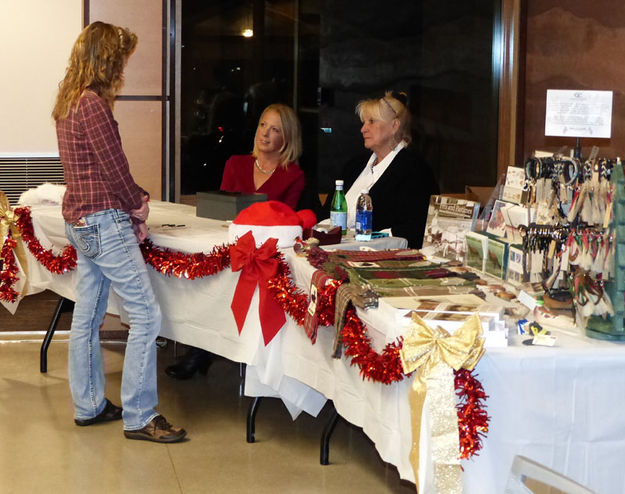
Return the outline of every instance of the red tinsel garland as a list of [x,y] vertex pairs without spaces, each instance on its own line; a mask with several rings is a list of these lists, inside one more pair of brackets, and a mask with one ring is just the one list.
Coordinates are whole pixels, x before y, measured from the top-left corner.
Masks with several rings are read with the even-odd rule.
[[268,281],[268,289],[278,303],[282,308],[299,326],[303,326],[308,304],[308,298],[305,293],[298,289],[291,277],[290,269],[283,257],[279,252],[275,257],[278,261],[278,271],[276,275]]
[[[278,261],[278,273],[268,281],[268,288],[270,292],[286,313],[290,315],[299,326],[303,326],[305,317],[309,303],[308,297],[298,288],[292,280],[290,269],[282,254],[278,253],[276,257]],[[322,289],[318,291],[317,305],[320,309],[318,316],[319,325],[324,326],[329,326],[334,324],[334,303],[336,292],[341,283],[339,280],[332,280]]]
[[14,210],[17,217],[16,223],[21,235],[29,250],[37,260],[41,264],[49,271],[55,274],[62,274],[72,270],[76,267],[76,254],[75,250],[71,244],[65,247],[62,251],[60,255],[55,255],[51,249],[44,249],[37,238],[35,237],[30,210],[28,207],[21,207]]
[[387,344],[380,355],[371,346],[370,340],[366,333],[365,326],[358,317],[355,310],[350,307],[346,313],[344,326],[341,334],[345,355],[351,357],[351,365],[357,365],[360,369],[360,373],[363,378],[389,384],[403,380],[405,376],[399,355],[399,351],[402,346],[402,340]]
[[17,276],[18,269],[13,250],[16,246],[16,241],[9,237],[7,237],[0,251],[0,261],[1,265],[0,270],[0,300],[11,302],[15,302],[20,294],[12,287],[19,279]]
[[328,282],[324,288],[318,291],[318,300],[317,304],[321,307],[318,313],[318,320],[320,325],[325,326],[330,326],[334,325],[335,311],[335,302],[337,289],[343,283],[339,280],[333,280]]
[[230,249],[229,245],[215,246],[209,254],[201,253],[185,253],[155,246],[151,241],[145,240],[140,246],[145,262],[164,275],[180,278],[194,279],[213,275],[218,273],[230,265]]
[[[405,377],[399,356],[402,345],[401,338],[385,347],[380,355],[373,350],[364,325],[351,307],[347,312],[342,337],[346,356],[351,357],[351,365],[358,365],[362,378],[388,384],[401,381]],[[213,275],[230,266],[230,245],[215,246],[209,254],[199,253],[185,253],[155,246],[151,241],[147,240],[140,246],[145,262],[164,275],[190,279],[194,279]],[[484,402],[487,397],[480,383],[469,371],[461,370],[455,374],[455,385],[459,399],[458,408],[458,419],[460,431],[460,457],[466,459],[481,450],[481,438],[488,432],[489,417],[484,409]],[[29,208],[15,208],[18,217],[17,225],[29,250],[44,267],[55,274],[61,274],[73,270],[76,265],[76,253],[71,245],[66,246],[60,255],[54,255],[51,249],[44,249],[35,237]],[[308,298],[293,282],[290,268],[281,253],[275,255],[279,264],[278,274],[268,281],[269,290],[286,313],[290,315],[298,325],[302,326],[309,303]],[[13,249],[16,243],[8,237],[0,254],[4,261],[0,275],[0,299],[14,301],[18,295],[12,287],[17,280]],[[342,281],[334,280],[318,293],[318,306],[322,308],[318,320],[321,326],[334,325],[334,304],[336,292]]]
[[474,376],[472,371],[465,369],[461,369],[455,372],[455,385],[456,393],[458,398],[457,409],[459,432],[460,458],[467,459],[474,455],[478,454],[482,447],[482,440],[488,432],[488,426],[490,418],[484,408],[487,396],[480,381]]
[[[357,317],[355,309],[351,308],[347,311],[345,324],[342,333],[342,341],[345,348],[345,354],[352,357],[351,365],[359,365],[361,377],[389,384],[403,380],[405,376],[399,355],[403,343],[401,339],[386,346],[380,355],[372,349],[363,322]],[[458,397],[457,411],[459,430],[459,447],[461,459],[467,459],[479,452],[482,447],[482,439],[488,431],[488,424],[490,419],[484,408],[487,397],[480,382],[473,376],[472,371],[462,369],[454,371],[456,392]]]

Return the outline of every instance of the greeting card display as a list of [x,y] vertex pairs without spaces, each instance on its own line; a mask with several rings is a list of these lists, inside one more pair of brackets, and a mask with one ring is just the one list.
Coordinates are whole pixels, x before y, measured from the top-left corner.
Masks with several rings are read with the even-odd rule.
[[486,235],[475,232],[468,232],[465,237],[466,246],[465,263],[468,266],[479,271],[484,271],[488,248],[488,241],[489,239]]
[[450,259],[461,260],[465,258],[465,235],[474,229],[480,206],[479,202],[433,194],[430,198],[423,245],[423,249],[427,251],[429,255],[434,255]]
[[523,168],[510,166],[507,170],[505,181],[501,198],[505,201],[510,202],[517,203],[517,204],[522,202],[525,180],[525,171]]

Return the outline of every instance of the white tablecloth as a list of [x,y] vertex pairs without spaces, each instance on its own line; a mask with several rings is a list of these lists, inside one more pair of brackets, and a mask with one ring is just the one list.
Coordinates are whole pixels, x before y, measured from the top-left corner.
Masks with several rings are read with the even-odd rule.
[[[488,395],[487,409],[491,418],[490,429],[480,455],[464,463],[464,493],[484,494],[503,492],[514,455],[520,454],[542,463],[603,494],[622,494],[625,490],[625,413],[625,345],[557,334],[557,347],[530,347],[516,343],[507,348],[488,350],[475,369]],[[408,457],[411,441],[408,395],[409,379],[389,386],[363,380],[346,359],[336,360],[329,357],[334,328],[320,328],[317,343],[313,346],[303,330],[290,319],[266,348],[263,344],[257,313],[257,293],[252,302],[245,326],[239,336],[230,308],[233,291],[239,274],[226,270],[214,276],[196,280],[168,278],[150,269],[153,284],[163,311],[163,336],[208,350],[247,365],[246,394],[253,396],[280,396],[295,417],[301,409],[315,416],[328,398],[332,399],[339,414],[362,429],[370,437],[383,460],[396,465],[402,478],[415,481]],[[193,207],[153,201],[149,223],[153,242],[157,245],[187,252],[210,251],[212,246],[227,242],[227,225],[223,222],[196,217]],[[35,232],[45,247],[66,245],[59,206],[39,206],[32,209]],[[74,299],[74,275],[52,276],[29,255],[30,283],[34,290],[50,289],[67,298]],[[285,253],[298,286],[307,292],[313,268],[288,249]],[[389,325],[370,330],[378,346],[394,339],[397,329]],[[430,471],[427,454],[423,461],[420,477],[425,484],[419,492],[427,493]],[[116,314],[118,306],[113,298],[109,310]],[[182,227],[161,227],[162,224],[186,225]]]

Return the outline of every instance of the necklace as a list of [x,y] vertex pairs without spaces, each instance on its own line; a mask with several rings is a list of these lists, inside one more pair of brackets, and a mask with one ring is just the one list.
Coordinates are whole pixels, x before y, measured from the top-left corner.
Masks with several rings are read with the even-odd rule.
[[270,175],[274,173],[274,172],[277,167],[269,171],[266,170],[261,167],[257,159],[256,158],[254,162],[256,167],[261,173],[262,173],[266,175]]
[[374,168],[378,163],[377,156],[376,156],[371,164],[370,170],[371,168],[371,173],[373,174],[375,173]]

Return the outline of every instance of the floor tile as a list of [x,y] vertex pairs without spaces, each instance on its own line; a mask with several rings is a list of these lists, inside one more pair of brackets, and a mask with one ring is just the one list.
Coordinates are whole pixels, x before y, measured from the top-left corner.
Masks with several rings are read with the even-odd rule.
[[[51,344],[48,356],[48,373],[39,373],[40,336],[14,343],[0,340],[0,437],[5,438],[0,454],[0,493],[160,493],[175,494],[253,492],[257,494],[281,492],[308,493],[415,493],[414,485],[400,481],[396,469],[382,462],[372,444],[359,429],[343,421],[338,423],[331,441],[330,465],[322,466],[319,462],[320,434],[330,414],[329,407],[324,408],[317,419],[304,414],[293,422],[279,399],[264,399],[258,411],[255,443],[246,443],[246,416],[251,399],[239,396],[239,365],[218,357],[205,376],[198,375],[187,381],[177,381],[165,376],[164,367],[174,361],[173,344],[159,350],[159,409],[168,420],[187,429],[190,438],[183,443],[167,445],[124,439],[121,421],[80,428],[74,425],[71,400],[67,377],[67,335],[59,335]],[[123,343],[106,343],[103,353],[107,378],[107,397],[118,404],[124,349]]]

